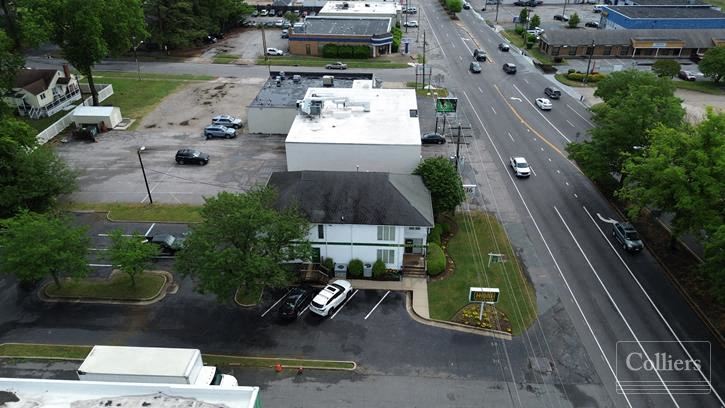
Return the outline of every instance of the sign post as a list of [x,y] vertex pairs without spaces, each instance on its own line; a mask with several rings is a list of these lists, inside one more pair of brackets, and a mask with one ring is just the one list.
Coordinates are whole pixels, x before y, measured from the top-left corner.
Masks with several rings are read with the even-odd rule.
[[494,304],[498,302],[500,292],[498,288],[470,287],[469,290],[469,302],[474,303],[480,303],[479,320],[482,320],[484,304]]

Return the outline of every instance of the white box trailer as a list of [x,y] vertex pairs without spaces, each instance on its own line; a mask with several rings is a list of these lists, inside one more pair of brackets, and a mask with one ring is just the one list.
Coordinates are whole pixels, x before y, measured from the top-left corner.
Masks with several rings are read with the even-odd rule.
[[194,349],[109,346],[94,346],[77,371],[78,377],[82,381],[128,382],[139,383],[180,384],[238,386],[236,377],[220,373],[216,367],[203,365],[200,350]]
[[122,115],[119,107],[91,106],[80,106],[73,111],[73,121],[80,127],[87,125],[100,125],[100,123],[104,123],[106,129],[112,129],[122,121]]

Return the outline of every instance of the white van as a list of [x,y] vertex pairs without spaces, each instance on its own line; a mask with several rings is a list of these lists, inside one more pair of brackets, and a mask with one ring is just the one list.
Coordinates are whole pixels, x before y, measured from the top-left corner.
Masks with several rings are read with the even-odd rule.
[[593,12],[596,13],[601,13],[603,8],[606,6],[602,4],[597,4],[593,6]]

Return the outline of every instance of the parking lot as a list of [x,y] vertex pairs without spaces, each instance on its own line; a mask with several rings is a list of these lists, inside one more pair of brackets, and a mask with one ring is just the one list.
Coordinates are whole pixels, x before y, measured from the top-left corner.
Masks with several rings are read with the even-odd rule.
[[[594,21],[598,22],[601,14],[593,12],[593,4],[575,4],[567,3],[565,11],[563,3],[554,5],[545,1],[543,5],[538,6],[534,8],[529,8],[530,16],[537,15],[541,18],[541,23],[540,27],[545,30],[562,29],[566,29],[569,25],[565,22],[554,20],[555,15],[567,14],[570,18],[576,12],[580,19],[578,30],[592,30],[596,28],[586,28],[585,23],[589,21]],[[519,16],[523,8],[509,4],[503,4],[498,7],[498,24],[508,29],[513,29],[515,25],[514,18]],[[484,18],[491,21],[495,21],[496,13],[496,5],[486,5],[486,12],[480,11],[484,7],[483,0],[473,0],[471,3],[475,11],[483,14]]]

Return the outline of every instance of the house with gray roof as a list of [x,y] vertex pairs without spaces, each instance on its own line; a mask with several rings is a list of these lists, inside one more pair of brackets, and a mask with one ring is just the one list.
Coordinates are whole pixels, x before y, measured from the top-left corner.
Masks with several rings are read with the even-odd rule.
[[336,265],[336,273],[345,272],[348,263],[353,259],[359,259],[370,266],[378,259],[383,260],[388,268],[405,272],[424,272],[427,236],[434,223],[431,197],[420,176],[413,175],[371,172],[308,171],[274,172],[267,183],[279,193],[273,206],[280,210],[296,207],[312,224],[308,237],[314,249],[313,262],[317,263],[326,258],[331,258]]
[[20,116],[27,116],[33,119],[52,116],[74,102],[81,99],[81,92],[76,77],[70,71],[67,65],[63,65],[63,71],[52,69],[23,69],[18,71],[14,79],[11,90],[2,99],[11,106],[16,108]]

